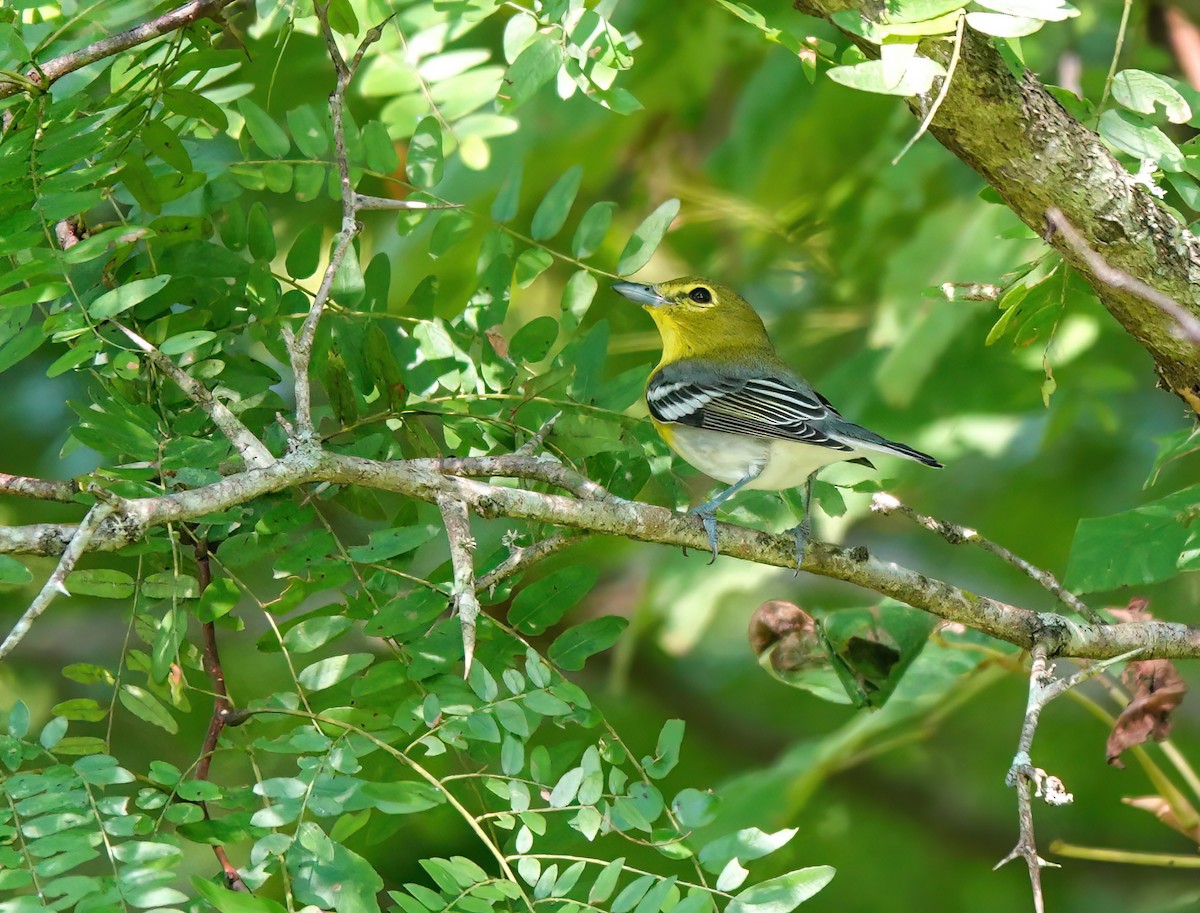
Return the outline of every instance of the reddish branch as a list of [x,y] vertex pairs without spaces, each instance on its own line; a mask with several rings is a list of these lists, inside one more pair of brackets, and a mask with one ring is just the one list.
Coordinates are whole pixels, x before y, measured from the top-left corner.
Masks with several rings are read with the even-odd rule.
[[[43,90],[65,75],[205,18],[213,18],[233,0],[192,0],[162,15],[112,36],[101,39],[81,49],[60,56],[40,65],[36,64],[25,74],[29,84],[38,89]],[[27,83],[0,78],[0,99],[7,98],[27,88]]]
[[[199,780],[209,780],[211,761],[221,734],[227,724],[232,708],[228,695],[218,649],[214,622],[208,621],[203,624],[203,664],[210,678],[214,695],[213,710],[210,722],[197,764],[195,778]],[[205,539],[194,539],[194,550],[197,566],[198,588],[201,596],[211,582],[211,565],[208,544]],[[222,846],[214,846],[213,851],[222,869],[227,886],[232,890],[251,893]],[[201,803],[206,819],[209,815],[206,803]]]

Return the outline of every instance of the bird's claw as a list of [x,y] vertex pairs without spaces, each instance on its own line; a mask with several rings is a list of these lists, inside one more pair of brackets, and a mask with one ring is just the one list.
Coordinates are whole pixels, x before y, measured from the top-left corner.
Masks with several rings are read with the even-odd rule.
[[811,538],[811,525],[810,518],[806,515],[801,523],[789,530],[794,537],[796,569],[794,575],[798,577],[807,545]]
[[715,512],[706,510],[702,507],[692,509],[689,513],[701,519],[712,555],[709,564],[714,563],[718,556],[718,549]]

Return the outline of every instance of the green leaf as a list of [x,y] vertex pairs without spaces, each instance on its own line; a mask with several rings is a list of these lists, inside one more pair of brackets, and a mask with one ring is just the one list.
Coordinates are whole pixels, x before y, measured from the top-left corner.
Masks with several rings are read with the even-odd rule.
[[912,58],[897,82],[878,59],[847,66],[834,67],[828,71],[829,78],[842,85],[862,91],[874,93],[901,96],[921,95],[929,92],[936,78],[946,76],[944,67],[932,59],[917,55]]
[[660,779],[664,777],[677,765],[679,758],[679,750],[681,746],[685,730],[685,724],[683,720],[674,719],[665,722],[658,738],[654,757],[645,757],[642,762],[648,774],[655,779]]
[[162,274],[157,276],[132,281],[102,294],[86,308],[92,318],[98,320],[108,319],[131,308],[162,290],[171,279],[170,275]]
[[672,810],[682,827],[689,829],[697,829],[710,823],[715,819],[718,800],[713,793],[690,788],[681,791],[672,802]]
[[27,705],[22,700],[17,700],[9,710],[7,721],[7,731],[13,738],[21,739],[28,733],[30,721],[30,713]]
[[409,142],[406,163],[406,170],[411,182],[420,187],[432,187],[442,180],[444,165],[442,130],[436,117],[429,115],[420,121]]
[[316,271],[319,264],[324,236],[324,226],[317,222],[313,222],[300,230],[288,251],[285,262],[288,275],[294,279],[304,279],[310,277]]
[[517,363],[533,363],[541,361],[546,357],[558,336],[559,328],[558,321],[549,316],[542,316],[530,321],[514,334],[510,342],[509,355]]
[[372,171],[389,176],[399,168],[399,157],[386,127],[378,121],[371,120],[362,128],[361,137],[367,164]]
[[886,23],[918,23],[937,18],[965,7],[970,0],[888,0],[886,14]]
[[141,719],[174,734],[178,732],[178,724],[166,708],[148,691],[132,684],[124,684],[120,686],[119,697],[120,701],[125,708]]
[[743,863],[761,858],[777,850],[788,842],[797,833],[797,829],[785,829],[772,833],[767,833],[757,828],[751,827],[714,840],[703,847],[698,854],[699,861],[706,870],[719,874],[731,860],[736,859]]
[[563,568],[524,588],[515,596],[508,612],[509,623],[525,634],[540,634],[563,617],[566,612],[583,598],[594,586],[599,575],[595,568],[574,566]]
[[628,625],[628,618],[616,616],[606,616],[592,619],[568,629],[551,644],[548,653],[550,659],[564,669],[575,671],[582,669],[588,657],[611,648]]
[[491,217],[495,222],[504,223],[512,220],[519,211],[520,193],[522,178],[522,171],[519,167],[512,170],[504,181],[491,209]]
[[1094,592],[1132,585],[1142,585],[1169,579],[1179,573],[1179,559],[1192,533],[1183,521],[1184,514],[1200,500],[1200,486],[1193,486],[1127,512],[1079,520],[1070,554],[1064,585],[1074,592]]
[[527,101],[543,86],[555,77],[562,63],[562,49],[559,40],[552,34],[540,33],[520,54],[504,73],[497,99],[497,108],[504,113],[510,113]]
[[1079,10],[1060,0],[976,0],[978,5],[987,9],[1012,16],[1026,17],[1046,21],[1059,21],[1078,16]]
[[286,133],[264,110],[248,98],[244,97],[238,100],[238,108],[245,121],[247,130],[254,141],[267,155],[273,158],[280,158],[290,150],[290,142]]
[[659,880],[657,876],[647,874],[640,877],[631,882],[616,895],[609,908],[610,913],[627,913],[634,909],[654,884]]
[[159,347],[163,354],[172,356],[183,354],[210,342],[217,338],[217,333],[206,330],[194,330],[172,336],[165,340]]
[[311,691],[319,691],[333,686],[357,674],[367,668],[374,660],[373,654],[365,653],[355,653],[330,657],[309,665],[298,674],[297,679],[302,686]]
[[223,577],[212,580],[201,595],[198,603],[193,611],[199,621],[205,623],[213,621],[228,614],[239,602],[241,594],[236,584],[228,578]]
[[9,585],[22,585],[32,581],[33,575],[22,563],[7,555],[0,555],[0,584]]
[[541,248],[531,248],[522,252],[515,263],[514,274],[515,280],[520,288],[527,288],[547,269],[553,264],[553,256],[547,251]]
[[73,595],[87,595],[101,598],[126,599],[133,595],[135,588],[135,582],[131,576],[123,572],[110,569],[90,569],[70,572],[65,581],[66,588]]
[[384,814],[392,815],[417,813],[444,804],[446,800],[444,793],[427,784],[410,781],[393,781],[389,782],[367,782],[362,784],[362,795]]
[[799,905],[822,890],[833,878],[836,870],[829,866],[814,866],[794,871],[756,884],[742,891],[727,905],[725,913],[789,913]]
[[640,224],[625,246],[619,258],[616,272],[623,276],[631,275],[647,264],[657,249],[680,209],[679,199],[670,199],[663,203]]
[[60,743],[68,728],[68,721],[65,717],[55,716],[44,726],[39,736],[39,742],[46,750],[52,750]]
[[278,902],[269,898],[243,891],[234,891],[199,876],[193,876],[191,882],[198,894],[213,907],[221,913],[286,913],[285,908]]
[[1185,123],[1192,117],[1191,107],[1183,96],[1163,78],[1143,70],[1129,69],[1118,73],[1112,83],[1112,95],[1115,101],[1134,112],[1150,115],[1155,113],[1156,107],[1161,104],[1168,120],[1174,123]]
[[439,531],[438,527],[431,524],[417,526],[374,531],[369,535],[369,545],[352,547],[346,551],[352,561],[362,563],[381,562],[415,550],[431,540]]
[[113,757],[103,754],[96,754],[86,757],[82,757],[72,765],[74,770],[86,783],[97,786],[106,786],[134,782],[135,778],[130,772],[118,766],[117,760]]
[[1041,19],[1007,15],[989,12],[969,12],[967,16],[967,24],[974,30],[984,34],[1002,38],[1020,38],[1034,33],[1040,30],[1045,23]]
[[338,637],[352,626],[351,620],[343,616],[336,615],[306,619],[288,630],[283,637],[283,645],[293,654],[307,653],[317,649]]
[[548,804],[553,808],[561,808],[571,805],[574,801],[584,776],[583,768],[577,767],[569,770],[561,777],[549,795]]
[[269,213],[265,206],[262,202],[256,202],[250,209],[247,218],[247,241],[251,254],[256,260],[269,262],[275,258],[277,251],[274,231]]
[[191,158],[178,135],[162,121],[151,121],[144,124],[137,134],[153,153],[180,173],[187,174],[193,170]]
[[546,240],[556,235],[562,228],[569,214],[579,189],[583,172],[582,166],[576,165],[567,170],[548,191],[535,212],[531,224],[531,235],[536,240]]
[[588,900],[589,904],[601,904],[610,897],[617,884],[623,869],[625,857],[619,857],[609,862],[600,872],[589,891]]
[[1097,130],[1103,139],[1120,151],[1140,160],[1151,160],[1167,171],[1179,172],[1185,169],[1185,160],[1177,146],[1157,127],[1145,124],[1137,115],[1112,109],[1102,112]]
[[616,209],[616,203],[604,201],[593,204],[583,215],[572,240],[572,255],[579,259],[585,259],[593,254],[601,245],[610,227],[613,215]]

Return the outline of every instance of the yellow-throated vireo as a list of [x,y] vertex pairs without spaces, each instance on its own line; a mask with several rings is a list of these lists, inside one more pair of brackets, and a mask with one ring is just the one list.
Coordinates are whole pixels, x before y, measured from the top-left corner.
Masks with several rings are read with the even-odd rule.
[[706,279],[687,277],[651,285],[622,282],[612,286],[619,294],[642,305],[652,316],[663,340],[662,358],[648,380],[645,396],[654,426],[670,447],[699,471],[729,486],[691,512],[701,517],[714,558],[718,556],[715,511],[740,489],[784,490],[803,485],[804,518],[794,532],[798,569],[811,531],[809,512],[812,483],[817,471],[831,463],[850,460],[870,465],[867,455],[890,454],[939,468],[943,465],[927,454],[885,438],[842,417],[832,405],[778,357],[761,319],[748,302],[730,288]]

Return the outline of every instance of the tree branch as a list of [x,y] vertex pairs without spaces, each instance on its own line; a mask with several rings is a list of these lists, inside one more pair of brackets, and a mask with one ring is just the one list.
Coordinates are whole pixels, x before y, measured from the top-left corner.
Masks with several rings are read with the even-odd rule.
[[0,494],[6,494],[38,500],[53,501],[63,503],[74,503],[76,494],[80,491],[78,484],[72,480],[64,481],[51,481],[0,472]]
[[34,622],[48,607],[57,594],[70,595],[65,585],[66,578],[87,549],[90,542],[103,522],[117,507],[119,503],[115,496],[110,496],[97,500],[67,540],[58,564],[29,607],[17,622],[0,646],[0,660],[6,657],[28,633]]
[[1097,624],[1105,624],[1106,620],[1063,586],[1053,574],[1037,567],[1004,547],[982,536],[975,530],[925,515],[904,504],[892,495],[878,492],[874,497],[871,506],[871,511],[885,515],[895,512],[900,513],[927,529],[939,535],[952,545],[970,543],[995,556],[1019,570],[1055,596],[1079,615]]
[[335,88],[328,98],[333,128],[336,161],[342,198],[342,223],[320,284],[298,335],[294,335],[290,327],[284,327],[284,337],[288,347],[295,379],[296,419],[296,439],[307,444],[316,440],[311,411],[311,382],[308,375],[316,332],[335,280],[362,226],[356,219],[361,208],[378,208],[374,196],[361,202],[351,178],[345,133],[344,114],[345,93],[367,49],[382,36],[383,22],[368,31],[348,65],[342,55],[328,17],[328,3],[315,2],[314,7],[336,75]]
[[464,657],[464,678],[469,674],[474,652],[476,633],[476,621],[480,611],[480,606],[476,593],[477,587],[473,562],[476,542],[471,533],[469,512],[464,502],[447,495],[437,499],[447,534],[454,578],[453,595],[454,608],[459,614],[463,637]]
[[[81,49],[55,58],[28,71],[26,75],[27,81],[43,91],[60,78],[83,67],[136,46],[205,18],[213,18],[234,0],[192,0],[162,15],[115,35],[97,41]],[[26,88],[25,84],[0,79],[0,100],[14,95]]]
[[266,447],[225,404],[218,399],[202,384],[180,368],[156,347],[137,333],[115,321],[110,321],[140,349],[158,369],[171,378],[185,394],[203,410],[238,452],[249,468],[262,468],[274,462],[274,457]]
[[[124,500],[120,516],[101,520],[90,543],[95,550],[114,550],[143,538],[151,528],[205,517],[294,486],[315,483],[365,486],[432,503],[448,496],[485,518],[505,517],[638,540],[705,550],[708,540],[697,518],[652,505],[608,496],[590,500],[499,485],[441,473],[422,461],[377,461],[305,448],[289,453],[268,467],[237,473],[206,486],[152,497]],[[1139,649],[1145,658],[1200,658],[1200,628],[1155,620],[1107,625],[1079,623],[1059,614],[1034,612],[965,590],[922,573],[871,557],[863,547],[848,549],[814,541],[805,553],[802,570],[852,583],[1026,649],[1044,642],[1049,655],[1106,660]],[[791,536],[770,534],[727,523],[719,523],[719,553],[791,571],[796,567]],[[38,524],[0,528],[0,553],[60,555],[76,533],[72,525]],[[528,474],[540,472],[545,462],[529,457]]]
[[[987,36],[966,28],[954,77],[929,129],[944,146],[983,176],[1025,224],[1042,234],[1047,211],[1056,206],[1079,231],[1087,248],[1098,252],[1109,265],[1133,276],[1153,277],[1155,288],[1193,315],[1200,315],[1200,243],[1175,216],[1163,209],[1106,148],[1095,133],[1069,115],[1031,72],[1015,79]],[[1089,262],[1059,233],[1048,241],[1090,283],[1109,312],[1152,356],[1162,383],[1200,413],[1200,348],[1179,337],[1172,316],[1134,292],[1107,284]],[[793,0],[797,10],[825,19],[840,11],[853,10],[870,17],[880,5],[869,0]],[[953,52],[947,40],[923,39],[921,52],[945,65]],[[854,38],[868,55],[878,56],[878,47],[864,40]],[[908,104],[919,115],[925,111],[926,100],[912,97]]]

